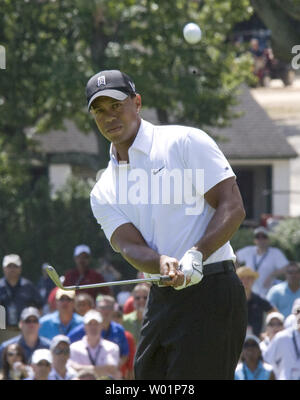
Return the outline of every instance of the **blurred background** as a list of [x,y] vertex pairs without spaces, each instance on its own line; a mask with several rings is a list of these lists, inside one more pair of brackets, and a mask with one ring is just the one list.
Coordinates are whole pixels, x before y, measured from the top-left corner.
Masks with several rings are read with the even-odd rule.
[[[126,278],[136,276],[136,271],[111,249],[90,209],[89,193],[96,181],[97,172],[107,165],[109,144],[99,134],[86,108],[85,87],[87,80],[96,72],[106,69],[119,69],[131,75],[143,100],[143,117],[153,123],[193,125],[204,130],[214,137],[235,170],[248,216],[231,243],[236,250],[253,242],[253,229],[260,224],[272,229],[272,243],[281,248],[290,259],[300,259],[300,59],[297,55],[300,51],[300,2],[290,0],[175,0],[171,2],[120,0],[0,0],[0,258],[9,253],[21,254],[25,277],[37,281],[41,273],[41,266],[45,261],[54,265],[60,274],[73,266],[73,249],[79,242],[91,246],[94,268],[98,268],[105,258]],[[183,40],[182,29],[188,21],[198,23],[202,30],[202,41],[191,46]]]

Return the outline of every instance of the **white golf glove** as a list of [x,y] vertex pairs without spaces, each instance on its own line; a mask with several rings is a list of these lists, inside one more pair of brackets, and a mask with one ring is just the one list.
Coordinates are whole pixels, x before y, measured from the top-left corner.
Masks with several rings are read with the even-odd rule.
[[[180,269],[184,274],[185,277],[183,285],[179,286],[180,287],[175,287],[176,290],[180,290],[190,286],[198,283],[202,280],[203,276],[203,264],[202,266],[203,256],[200,251],[192,250],[188,250],[181,259],[179,263]],[[187,278],[190,278],[190,282],[187,286],[186,283]]]

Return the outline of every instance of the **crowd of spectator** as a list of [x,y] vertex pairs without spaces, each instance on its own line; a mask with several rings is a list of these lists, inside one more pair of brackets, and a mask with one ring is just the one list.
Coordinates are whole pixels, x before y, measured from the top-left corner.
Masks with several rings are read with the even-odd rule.
[[[41,276],[36,285],[22,276],[22,260],[18,254],[7,254],[2,261],[3,276],[0,280],[0,305],[4,306],[6,313],[6,329],[0,329],[0,361],[1,379],[10,380],[61,380],[134,379],[133,363],[145,309],[150,289],[150,284],[140,283],[133,287],[125,286],[116,291],[114,286],[75,291],[65,290],[56,287],[46,273],[47,263],[43,264]],[[254,232],[254,244],[238,250],[236,267],[241,283],[244,287],[248,303],[248,325],[246,338],[234,379],[241,380],[300,379],[300,264],[294,261],[289,261],[281,250],[270,246],[269,233],[265,228],[259,227]],[[66,272],[64,278],[64,285],[82,285],[123,279],[121,273],[107,262],[99,272],[90,267],[91,253],[89,246],[82,244],[74,248],[74,268]]]

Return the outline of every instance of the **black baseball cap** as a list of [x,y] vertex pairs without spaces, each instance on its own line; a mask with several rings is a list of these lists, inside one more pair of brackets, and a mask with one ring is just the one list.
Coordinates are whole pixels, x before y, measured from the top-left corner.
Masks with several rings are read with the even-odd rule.
[[106,96],[111,97],[118,100],[124,100],[131,94],[136,94],[135,86],[131,78],[126,74],[118,70],[107,70],[99,72],[90,78],[87,84],[86,88],[86,92],[88,107],[89,111],[93,101],[97,98],[101,96]]

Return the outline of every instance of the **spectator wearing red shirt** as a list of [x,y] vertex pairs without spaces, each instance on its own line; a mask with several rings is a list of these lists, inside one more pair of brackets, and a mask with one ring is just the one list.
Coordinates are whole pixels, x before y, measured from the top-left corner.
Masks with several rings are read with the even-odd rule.
[[[91,257],[91,251],[88,245],[82,244],[75,247],[74,252],[74,258],[76,267],[66,272],[65,275],[64,286],[80,285],[84,285],[105,282],[103,276],[98,272],[88,267],[90,263]],[[85,292],[91,295],[95,300],[98,294],[111,294],[110,287],[105,287],[103,288],[80,289],[80,293]]]

